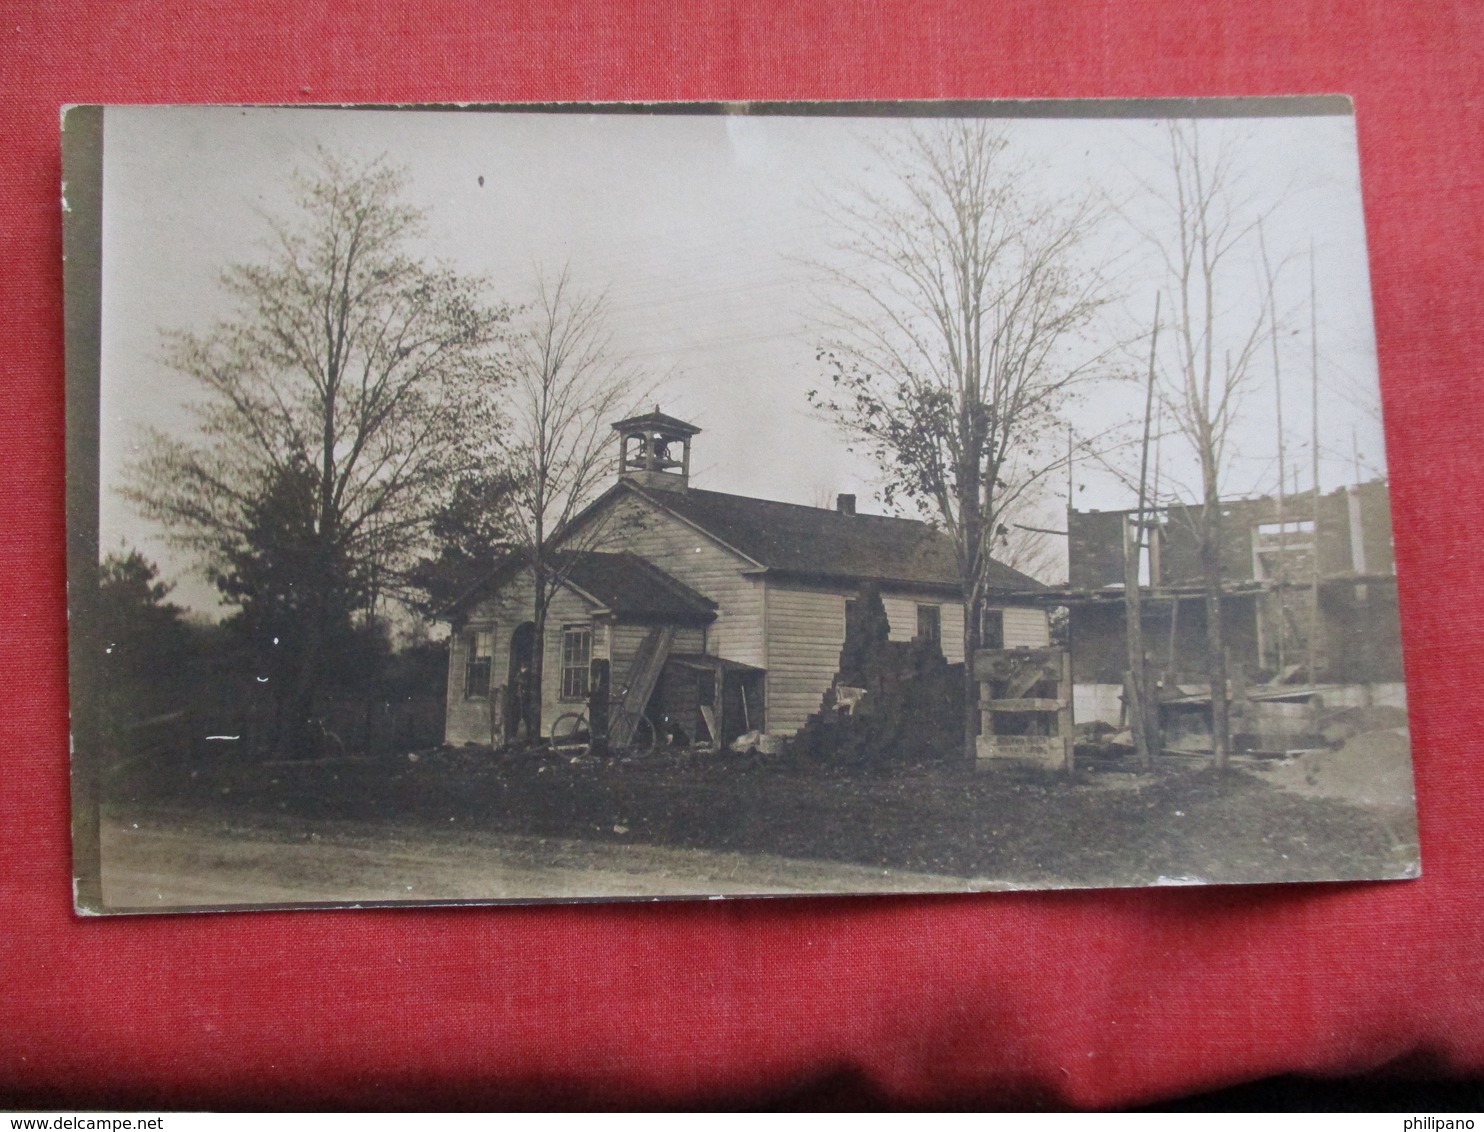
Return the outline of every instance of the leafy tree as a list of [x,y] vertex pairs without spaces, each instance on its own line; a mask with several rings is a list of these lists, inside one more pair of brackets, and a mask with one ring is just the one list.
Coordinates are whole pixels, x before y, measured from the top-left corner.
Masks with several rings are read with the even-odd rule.
[[[1104,358],[1084,346],[1081,336],[1104,302],[1099,272],[1079,261],[1098,216],[1090,202],[1037,199],[1011,158],[1009,139],[990,122],[962,121],[914,131],[902,149],[885,154],[893,180],[884,191],[863,191],[838,203],[843,231],[841,263],[829,272],[841,296],[835,307],[840,333],[819,352],[832,385],[810,401],[827,412],[875,460],[885,478],[885,500],[915,506],[944,528],[954,539],[965,607],[964,655],[977,649],[992,557],[1020,498],[1048,473],[1065,465],[1063,410]],[[977,726],[972,665],[965,665],[964,756],[973,758]]]
[[435,512],[429,530],[435,553],[419,561],[408,574],[408,584],[417,595],[411,604],[426,617],[434,617],[461,596],[491,568],[491,564],[515,550],[512,514],[518,482],[513,472],[502,467],[494,471],[474,471],[458,480],[444,505]]
[[355,614],[366,607],[369,584],[368,563],[347,561],[337,546],[326,555],[317,540],[317,470],[301,462],[275,471],[268,482],[243,508],[247,527],[240,544],[224,549],[225,567],[215,580],[220,591],[238,610],[225,625],[242,649],[251,678],[264,684],[272,707],[268,734],[257,738],[273,750],[302,741],[295,729],[314,714],[313,696],[305,696],[299,682],[311,645],[316,649],[320,671],[344,682],[343,662],[352,651],[346,646],[355,635]]
[[382,159],[358,165],[321,151],[316,169],[296,176],[297,210],[269,220],[262,257],[224,270],[221,287],[236,309],[205,333],[167,333],[167,363],[198,386],[194,431],[180,436],[153,432],[124,492],[146,516],[161,523],[175,544],[194,552],[248,621],[264,628],[292,618],[299,644],[287,681],[288,713],[304,727],[327,667],[326,644],[352,613],[364,613],[379,592],[401,590],[428,543],[432,524],[464,478],[492,465],[499,399],[492,395],[504,381],[501,350],[511,310],[484,302],[482,282],[418,257],[410,250],[424,233],[423,214],[401,200],[408,176]]

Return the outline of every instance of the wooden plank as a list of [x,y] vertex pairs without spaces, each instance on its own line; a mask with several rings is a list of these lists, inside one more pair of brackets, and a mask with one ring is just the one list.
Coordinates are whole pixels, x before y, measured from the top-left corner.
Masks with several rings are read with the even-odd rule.
[[1046,682],[1048,678],[1047,667],[1028,664],[1015,671],[1002,690],[1006,699],[1023,699],[1027,693],[1038,684]]
[[976,766],[984,769],[995,761],[1006,760],[1036,764],[1051,770],[1062,769],[1065,764],[1064,742],[1057,737],[1002,736],[980,735],[976,744]]
[[1003,680],[1024,671],[1039,669],[1043,674],[1039,679],[1056,680],[1060,677],[1060,657],[1057,650],[1047,649],[1008,649],[1004,650],[979,650],[974,656],[974,675],[977,680]]
[[657,626],[650,631],[634,662],[633,668],[629,674],[629,683],[622,700],[622,712],[611,722],[610,737],[615,746],[624,747],[630,742],[652,695],[660,674],[672,648],[676,630],[674,626]]
[[1066,699],[1041,698],[1018,698],[1012,699],[981,701],[981,710],[1004,712],[1058,712],[1070,706]]
[[1008,736],[988,735],[979,737],[981,746],[987,750],[999,753],[1049,753],[1059,757],[1062,749],[1062,739],[1056,736]]

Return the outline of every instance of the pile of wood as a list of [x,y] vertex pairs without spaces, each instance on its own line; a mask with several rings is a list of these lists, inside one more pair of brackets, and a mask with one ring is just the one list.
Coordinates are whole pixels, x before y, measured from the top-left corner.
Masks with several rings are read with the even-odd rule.
[[864,588],[848,622],[839,669],[818,713],[812,715],[791,746],[794,752],[809,759],[843,767],[874,769],[952,760],[958,755],[962,742],[963,666],[947,664],[936,641],[893,642],[888,639],[888,622],[878,591]]

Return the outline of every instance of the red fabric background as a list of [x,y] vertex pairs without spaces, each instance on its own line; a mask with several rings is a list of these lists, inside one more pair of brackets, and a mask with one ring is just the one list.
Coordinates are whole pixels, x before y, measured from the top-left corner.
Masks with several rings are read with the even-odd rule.
[[[1483,777],[1476,768],[1484,653],[1480,339],[1484,337],[1484,8],[1474,3],[1181,3],[1158,0],[1010,3],[433,3],[234,0],[214,3],[0,3],[0,358],[5,406],[0,415],[0,816],[0,1092],[15,1099],[139,1105],[682,1104],[777,1096],[836,1074],[896,1103],[1125,1105],[1286,1071],[1330,1075],[1391,1066],[1427,1075],[1484,1074]],[[70,912],[63,538],[63,427],[58,105],[67,102],[893,98],[1225,95],[1343,91],[1356,97],[1389,442],[1426,877],[1396,884],[734,903],[267,914],[79,921]]]

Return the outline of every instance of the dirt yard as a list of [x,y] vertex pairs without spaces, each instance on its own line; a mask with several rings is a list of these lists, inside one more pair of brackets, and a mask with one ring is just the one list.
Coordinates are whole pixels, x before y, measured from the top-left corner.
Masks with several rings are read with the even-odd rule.
[[940,767],[905,768],[874,777],[751,757],[665,754],[642,761],[602,760],[553,752],[505,754],[470,748],[307,763],[247,764],[226,760],[111,778],[103,833],[107,900],[117,908],[318,901],[510,899],[805,892],[915,891],[1410,877],[1418,872],[1415,827],[1403,810],[1282,789],[1238,768],[1223,776],[1187,765],[1165,767],[1148,776],[1104,769],[1067,779],[1004,768],[977,775]]
[[110,817],[102,827],[103,898],[111,908],[130,909],[225,905],[269,905],[312,902],[350,903],[427,902],[681,896],[722,896],[832,893],[963,891],[981,887],[963,879],[779,857],[490,833],[339,821],[316,822],[307,832],[303,823],[268,819],[207,820],[156,810],[127,821]]

